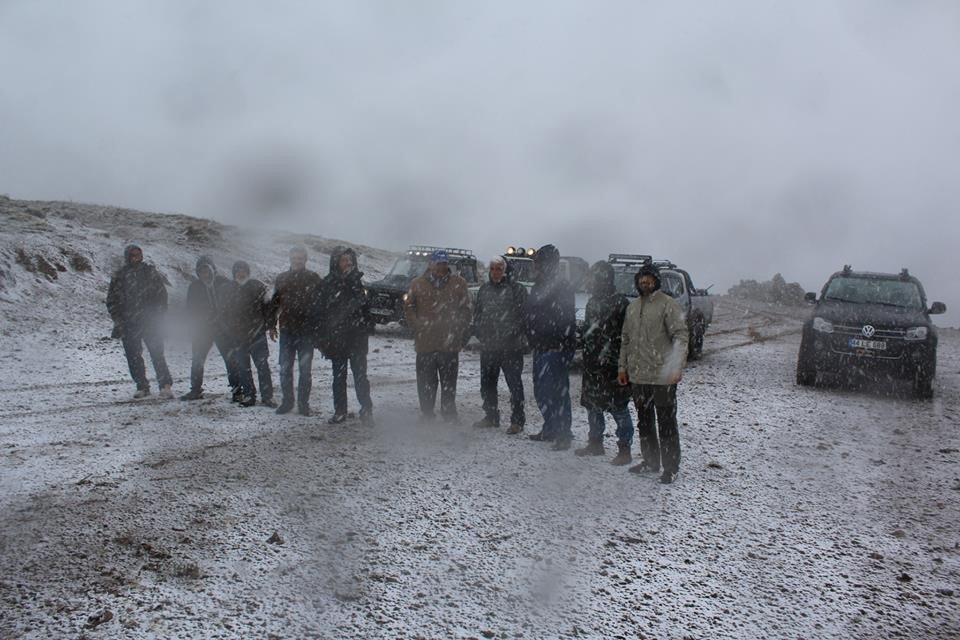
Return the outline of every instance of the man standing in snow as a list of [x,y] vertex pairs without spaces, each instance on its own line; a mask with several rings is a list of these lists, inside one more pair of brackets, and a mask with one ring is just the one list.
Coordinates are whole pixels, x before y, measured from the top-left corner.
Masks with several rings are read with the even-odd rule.
[[352,368],[355,392],[360,406],[360,418],[363,424],[373,426],[373,409],[367,372],[368,343],[373,324],[370,314],[369,298],[361,280],[363,275],[357,268],[357,257],[352,248],[338,247],[331,253],[329,273],[322,282],[321,304],[324,320],[324,333],[320,344],[323,355],[332,361],[334,415],[328,420],[328,424],[339,424],[345,421],[348,415],[347,388],[347,368]]
[[165,359],[161,325],[167,306],[166,280],[153,265],[144,264],[141,247],[130,245],[124,249],[124,265],[112,276],[105,305],[114,323],[113,337],[121,339],[131,375],[137,386],[134,398],[144,398],[150,395],[149,383],[146,374],[142,351],[145,344],[150,355],[155,371],[161,398],[172,398],[172,379]]
[[661,291],[660,273],[656,266],[648,263],[635,275],[635,285],[640,295],[628,307],[623,325],[619,364],[618,380],[621,385],[630,385],[638,416],[638,436],[644,461],[628,470],[634,473],[658,473],[663,466],[660,482],[666,484],[672,483],[678,471],[680,459],[680,443],[677,422],[676,392],[686,360],[689,336],[682,309],[674,299]]
[[251,406],[255,404],[256,389],[254,385],[251,363],[251,358],[257,370],[262,405],[273,408],[277,406],[273,398],[273,385],[269,362],[269,351],[266,333],[267,325],[270,320],[270,305],[266,285],[259,280],[250,278],[250,265],[244,261],[236,261],[232,268],[233,278],[237,286],[230,311],[231,335],[235,350],[235,362],[237,369],[237,377],[241,390],[242,396],[239,402],[241,406]]
[[481,343],[480,369],[481,395],[485,417],[476,423],[474,427],[498,427],[500,423],[497,387],[501,369],[510,393],[511,403],[511,419],[507,434],[516,434],[522,431],[525,423],[524,394],[522,379],[524,340],[524,306],[527,296],[526,289],[521,285],[510,280],[507,273],[507,264],[503,257],[497,256],[488,263],[489,280],[481,286],[478,292],[474,311],[473,332]]
[[457,423],[456,391],[459,363],[459,353],[463,346],[471,319],[471,306],[466,280],[450,271],[447,251],[437,250],[431,255],[428,272],[412,281],[404,303],[406,320],[414,335],[416,355],[416,374],[420,407],[423,421],[428,422],[434,419],[438,380],[441,394],[441,413],[446,422]]
[[631,300],[616,290],[614,269],[608,262],[600,261],[591,266],[589,287],[591,296],[586,306],[582,342],[582,383],[581,404],[587,409],[589,426],[588,445],[573,452],[578,456],[604,455],[605,451],[603,440],[605,428],[605,412],[611,413],[617,425],[618,454],[610,463],[619,466],[631,463],[630,452],[634,429],[629,409],[630,391],[627,386],[618,384],[618,369],[622,330],[626,311]]
[[298,413],[307,417],[311,414],[309,401],[312,385],[312,361],[318,330],[318,301],[322,278],[316,273],[306,269],[307,251],[305,247],[297,246],[290,250],[290,269],[277,277],[271,302],[272,314],[269,332],[271,339],[276,340],[277,334],[273,319],[279,317],[279,360],[282,401],[276,411],[279,415],[289,413],[294,407],[293,370],[295,360],[300,364],[296,398]]
[[187,294],[187,310],[193,325],[191,373],[191,390],[179,398],[186,401],[203,399],[203,383],[205,362],[211,348],[215,344],[225,364],[229,386],[239,401],[239,382],[236,375],[234,346],[230,340],[227,315],[236,284],[227,278],[218,274],[213,261],[204,255],[197,260],[195,269],[196,277],[190,284]]
[[560,256],[556,246],[549,244],[540,248],[533,257],[536,271],[535,282],[529,293],[525,307],[525,320],[528,342],[533,351],[533,377],[535,397],[543,418],[543,429],[529,438],[536,441],[554,441],[553,451],[569,450],[572,442],[572,412],[569,388],[569,368],[574,358],[576,343],[575,290],[559,273]]

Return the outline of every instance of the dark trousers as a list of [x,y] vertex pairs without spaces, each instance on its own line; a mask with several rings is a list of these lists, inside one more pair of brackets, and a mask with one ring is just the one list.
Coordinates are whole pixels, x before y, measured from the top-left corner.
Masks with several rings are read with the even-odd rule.
[[293,369],[295,359],[299,364],[299,375],[296,398],[300,406],[308,406],[312,383],[312,363],[314,352],[314,342],[310,336],[293,335],[281,332],[279,343],[279,372],[283,404],[293,404],[294,399],[293,390]]
[[240,384],[236,370],[236,351],[233,343],[221,334],[205,334],[194,337],[192,347],[191,380],[191,391],[202,391],[203,383],[205,362],[211,348],[215,344],[224,362],[228,378],[228,383],[231,389],[238,389]]
[[522,380],[523,358],[523,351],[481,351],[480,366],[480,372],[481,396],[486,417],[498,425],[500,418],[498,403],[498,382],[501,370],[510,393],[511,405],[511,423],[521,426],[525,425],[524,392]]
[[352,369],[355,393],[361,409],[361,414],[372,412],[372,404],[369,382],[367,376],[368,339],[364,339],[351,349],[348,354],[331,358],[333,379],[332,386],[335,414],[346,414],[348,406],[347,393],[347,378],[348,366]]
[[[634,427],[628,405],[610,412],[617,426],[616,432],[618,445],[622,445],[631,446],[634,432]],[[594,410],[592,409],[588,411],[588,420],[589,430],[588,439],[592,442],[602,442],[606,426],[605,421],[605,412],[601,410]]]
[[159,335],[139,329],[126,328],[123,336],[122,342],[130,373],[137,386],[138,390],[146,390],[150,387],[146,375],[144,359],[142,353],[145,344],[153,364],[157,379],[157,384],[161,388],[172,384],[172,378],[165,360],[163,340]]
[[445,417],[451,418],[457,416],[456,397],[456,392],[459,362],[459,352],[429,352],[416,354],[416,373],[419,399],[421,412],[425,415],[434,415],[438,385],[440,389],[441,399],[441,414]]
[[638,415],[637,433],[644,461],[650,466],[656,468],[662,466],[665,471],[678,472],[681,454],[677,417],[676,385],[635,385],[631,388]]
[[572,439],[572,412],[569,388],[569,369],[574,357],[574,351],[560,351],[535,352],[533,356],[533,372],[534,394],[543,419],[543,434],[544,438]]
[[269,361],[269,349],[266,334],[262,333],[251,341],[239,344],[236,351],[237,375],[241,391],[247,396],[256,396],[256,388],[254,384],[251,365],[251,358],[256,368],[262,401],[270,401],[273,397],[273,384]]

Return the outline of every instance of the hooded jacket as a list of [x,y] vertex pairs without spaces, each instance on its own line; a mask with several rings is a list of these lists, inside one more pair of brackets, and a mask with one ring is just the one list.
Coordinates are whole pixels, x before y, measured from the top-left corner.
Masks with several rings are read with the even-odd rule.
[[[374,323],[371,318],[368,294],[362,283],[363,273],[358,270],[356,253],[352,248],[338,247],[331,253],[329,273],[323,279],[321,287],[321,309],[323,332],[320,347],[325,356],[332,359],[349,356],[356,349],[365,347]],[[339,264],[341,257],[346,255],[351,257],[354,267],[345,275],[341,270]]]
[[527,297],[526,288],[511,280],[509,270],[498,284],[489,279],[480,287],[475,301],[472,332],[480,341],[482,349],[486,351],[511,351],[522,350],[525,345],[525,320],[524,307]]
[[588,409],[606,411],[623,408],[627,405],[630,397],[629,387],[618,385],[617,380],[622,331],[626,310],[630,303],[630,299],[616,291],[613,268],[607,262],[597,262],[591,268],[591,296],[586,306],[582,340],[583,367],[581,404]]
[[[198,329],[225,333],[230,331],[230,321],[229,316],[237,286],[233,281],[217,273],[216,267],[212,260],[204,255],[197,259],[195,267],[196,274],[188,288],[186,303],[188,312],[195,322]],[[209,285],[203,282],[199,277],[199,270],[204,266],[208,267],[214,275]]]
[[119,333],[129,330],[150,328],[167,309],[168,299],[166,287],[168,283],[165,277],[152,265],[141,262],[136,265],[129,265],[128,260],[132,251],[140,249],[137,245],[130,245],[124,249],[124,265],[115,272],[111,279],[106,300],[107,309]]
[[689,334],[682,309],[675,300],[662,291],[656,290],[648,296],[641,296],[631,302],[627,309],[622,330],[618,370],[626,372],[631,384],[666,385],[670,377],[681,372],[686,362]]
[[282,333],[297,336],[318,336],[320,331],[320,320],[319,303],[322,279],[316,272],[304,269],[299,271],[289,270],[282,273],[276,278],[274,294],[271,299],[271,315],[268,327],[273,328],[279,318],[279,328]]
[[576,321],[575,292],[573,288],[559,273],[559,253],[554,246],[548,244],[538,250],[533,259],[537,267],[537,278],[529,293],[525,305],[525,325],[529,345],[535,351],[573,351],[576,347]]
[[[235,281],[235,289],[229,314],[232,336],[242,343],[254,341],[265,332],[270,322],[270,304],[266,285],[259,280],[251,278],[241,284]],[[243,264],[249,273],[249,266],[244,263],[236,263]]]
[[440,280],[435,280],[430,272],[412,280],[404,302],[405,317],[408,324],[414,333],[416,353],[444,352],[459,352],[463,347],[471,320],[471,305],[466,281],[462,277],[451,272]]

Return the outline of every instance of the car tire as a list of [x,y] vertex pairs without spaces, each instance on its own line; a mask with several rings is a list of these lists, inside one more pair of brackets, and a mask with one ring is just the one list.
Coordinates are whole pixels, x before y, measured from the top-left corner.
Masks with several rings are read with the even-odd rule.
[[810,367],[802,355],[798,357],[796,372],[796,383],[800,386],[812,386],[816,383],[817,373],[815,367]]
[[925,375],[919,373],[915,376],[913,388],[914,396],[918,399],[929,399],[934,397],[932,379],[925,376]]
[[698,360],[702,357],[705,329],[702,317],[697,316],[694,321],[691,330],[690,341],[688,351],[688,360]]

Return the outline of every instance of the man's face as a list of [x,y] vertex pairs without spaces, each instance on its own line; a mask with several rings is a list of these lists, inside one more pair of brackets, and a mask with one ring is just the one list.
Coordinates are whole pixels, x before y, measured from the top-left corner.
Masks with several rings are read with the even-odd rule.
[[300,271],[305,269],[307,260],[307,255],[300,253],[295,253],[290,256],[290,262],[291,270],[296,271]]
[[249,271],[243,269],[239,269],[234,272],[234,280],[237,282],[242,283],[248,280],[250,276]]
[[135,249],[130,251],[127,258],[127,264],[133,266],[139,265],[143,260],[143,255],[141,249]]
[[430,268],[431,273],[437,278],[441,278],[447,275],[450,271],[448,263],[444,262],[438,262],[434,263],[431,263]]
[[504,264],[501,262],[492,262],[489,266],[489,272],[490,278],[493,283],[498,283],[502,281],[505,276],[506,269]]
[[205,283],[210,283],[213,279],[213,273],[211,269],[207,266],[203,264],[197,271],[198,276],[201,281]]
[[643,275],[639,280],[639,284],[640,294],[644,296],[650,295],[654,292],[656,285],[656,279],[651,275]]
[[348,254],[342,254],[339,258],[338,264],[340,269],[341,273],[346,274],[350,272],[354,267],[353,258]]

